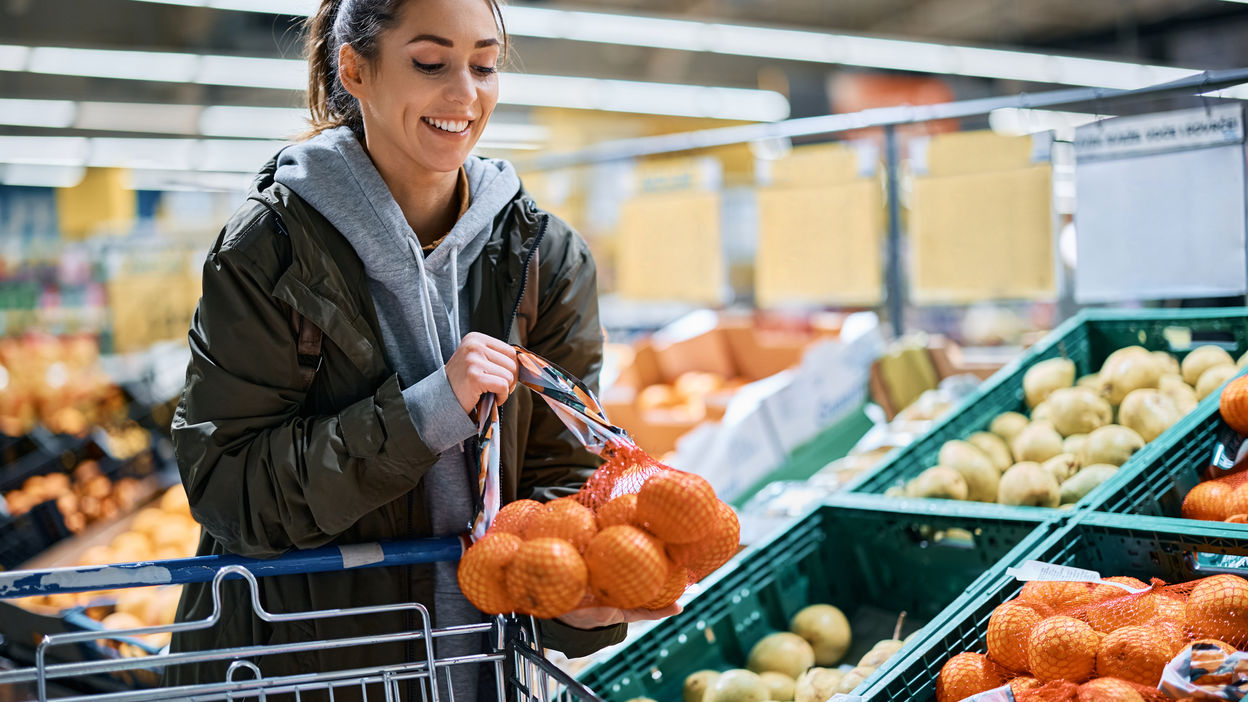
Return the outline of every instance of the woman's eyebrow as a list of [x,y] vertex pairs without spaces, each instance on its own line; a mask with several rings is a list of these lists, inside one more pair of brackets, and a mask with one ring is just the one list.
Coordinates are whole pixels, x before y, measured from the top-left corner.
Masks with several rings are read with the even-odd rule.
[[[447,38],[436,35],[428,34],[421,34],[411,39],[408,43],[417,43],[423,41],[428,41],[446,47],[454,47],[454,42]],[[489,38],[477,41],[474,48],[482,48],[499,44],[498,38]]]

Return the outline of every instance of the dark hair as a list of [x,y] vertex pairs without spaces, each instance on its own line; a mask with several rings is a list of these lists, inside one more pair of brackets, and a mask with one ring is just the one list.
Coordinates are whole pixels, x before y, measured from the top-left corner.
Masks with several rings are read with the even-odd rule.
[[[308,19],[305,44],[309,68],[307,101],[311,116],[311,136],[333,127],[350,126],[358,138],[363,138],[364,127],[359,102],[343,87],[338,74],[338,56],[341,45],[349,44],[367,61],[376,59],[380,36],[397,21],[399,10],[406,0],[321,0],[319,10]],[[490,6],[500,33],[502,44],[501,64],[505,56],[508,42],[501,10],[501,0],[484,0]]]

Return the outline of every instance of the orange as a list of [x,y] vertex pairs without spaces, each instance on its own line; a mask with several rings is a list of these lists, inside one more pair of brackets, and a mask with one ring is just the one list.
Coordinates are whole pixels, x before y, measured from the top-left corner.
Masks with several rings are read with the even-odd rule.
[[545,619],[555,618],[572,610],[581,602],[585,592],[588,576],[586,564],[574,546],[565,540],[553,538],[540,538],[522,543],[506,571],[506,590],[518,603],[517,611]]
[[1240,377],[1232,380],[1224,387],[1220,395],[1219,408],[1223,420],[1240,434],[1248,434],[1248,377]]
[[1205,578],[1197,582],[1188,597],[1185,612],[1185,626],[1194,637],[1217,639],[1238,647],[1248,644],[1248,581],[1235,575],[1223,574]]
[[1184,499],[1181,508],[1181,515],[1186,518],[1214,521],[1222,521],[1227,514],[1228,500],[1234,488],[1224,480],[1211,480],[1200,483],[1191,489]]
[[1079,686],[1078,691],[1078,702],[1144,702],[1143,696],[1130,684],[1121,680],[1110,677],[1102,677]]
[[[1225,510],[1219,518],[1224,521],[1232,517],[1243,514],[1248,513],[1248,485],[1242,483],[1235,487],[1226,495],[1224,503]],[[1243,474],[1236,474],[1237,478]]]
[[[1091,594],[1091,603],[1086,612],[1086,620],[1097,632],[1110,633],[1121,627],[1145,624],[1157,615],[1156,602],[1152,592],[1134,594],[1114,586],[1101,584],[1094,587]],[[1121,583],[1136,588],[1145,588],[1147,584],[1133,577],[1115,576],[1105,580]]]
[[1097,673],[1103,677],[1115,677],[1149,687],[1156,687],[1160,680],[1164,667],[1170,660],[1173,641],[1168,634],[1155,627],[1147,626],[1125,626],[1111,633],[1102,641],[1097,653],[1096,666]]
[[1220,650],[1226,654],[1230,654],[1236,652],[1237,649],[1229,644],[1215,639],[1201,639],[1193,642],[1188,646],[1193,647],[1200,645],[1203,649],[1211,646]]
[[1024,692],[1038,688],[1042,684],[1033,677],[1024,676],[1015,678],[1009,682],[1010,688],[1012,693],[1016,698]]
[[709,482],[697,475],[675,470],[666,470],[649,477],[637,492],[637,520],[653,534],[669,544],[682,544],[696,541],[704,537],[709,529],[717,522],[719,502]]
[[461,591],[476,608],[487,614],[500,614],[515,611],[518,605],[506,588],[506,570],[524,541],[513,534],[502,532],[495,533],[491,532],[468,549],[461,558],[458,566],[457,577]]
[[609,527],[598,533],[591,541],[585,552],[585,559],[589,568],[589,583],[594,594],[605,604],[623,609],[633,609],[641,607],[659,596],[668,580],[670,563],[664,552],[662,543],[639,528],[624,525]]
[[520,499],[503,506],[490,524],[489,531],[494,531],[514,534],[519,536],[523,535],[525,526],[531,515],[543,507],[542,503],[529,499]]
[[600,507],[597,513],[599,528],[605,529],[610,526],[627,525],[636,526],[636,508],[637,498],[636,494],[626,494],[615,498]]
[[1027,649],[1028,638],[1033,628],[1045,618],[1024,602],[1010,601],[997,606],[990,617],[987,629],[987,651],[992,660],[1014,671],[1024,671],[1028,670]]
[[642,608],[652,610],[661,610],[675,603],[684,592],[689,582],[689,572],[685,567],[673,564],[669,569],[668,578],[659,594],[654,598],[644,604]]
[[1028,659],[1030,672],[1041,682],[1064,679],[1073,682],[1082,682],[1091,676],[1095,668],[1099,636],[1087,623],[1068,616],[1054,616],[1043,620],[1034,627],[1028,641]]
[[716,509],[716,520],[708,535],[701,539],[687,544],[668,544],[668,554],[674,562],[688,568],[694,581],[700,580],[724,564],[736,554],[740,544],[740,525],[735,512],[726,504],[717,500]]
[[953,656],[942,667],[938,676],[936,693],[938,702],[959,702],[968,697],[1004,685],[1011,676],[1008,671],[981,654],[967,652]]
[[569,542],[582,553],[597,531],[597,524],[593,512],[573,497],[562,497],[554,500],[531,512],[524,528],[524,537],[527,541],[542,538],[553,538],[562,539]]
[[1092,584],[1083,582],[1041,581],[1029,581],[1023,588],[1017,599],[1045,604],[1059,611],[1080,607],[1087,604],[1091,599]]

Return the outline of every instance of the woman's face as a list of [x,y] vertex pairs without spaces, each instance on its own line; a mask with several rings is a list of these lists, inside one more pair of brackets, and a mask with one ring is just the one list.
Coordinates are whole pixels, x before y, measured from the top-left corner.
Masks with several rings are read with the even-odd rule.
[[[378,56],[369,64],[358,63],[358,82],[344,75],[347,88],[360,100],[369,149],[400,153],[419,167],[436,172],[455,171],[462,165],[480,137],[498,101],[497,65],[500,49],[498,30],[489,3],[479,0],[409,0],[401,5],[397,22],[380,36]],[[344,63],[352,59],[339,54]]]

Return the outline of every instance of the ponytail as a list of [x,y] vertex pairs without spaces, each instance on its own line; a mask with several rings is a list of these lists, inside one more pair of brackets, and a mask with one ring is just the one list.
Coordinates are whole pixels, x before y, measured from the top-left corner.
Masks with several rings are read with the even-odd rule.
[[334,114],[332,107],[334,91],[341,88],[337,73],[337,45],[334,28],[343,0],[323,0],[317,12],[309,18],[307,25],[306,53],[309,64],[309,77],[306,98],[310,114],[311,132],[308,136],[345,124],[342,117]]

